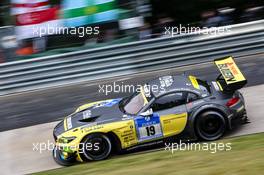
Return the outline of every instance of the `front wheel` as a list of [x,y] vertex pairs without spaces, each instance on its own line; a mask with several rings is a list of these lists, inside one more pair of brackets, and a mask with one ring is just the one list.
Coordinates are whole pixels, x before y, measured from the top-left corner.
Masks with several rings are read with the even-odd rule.
[[110,155],[112,148],[111,142],[109,138],[105,135],[100,133],[95,133],[97,134],[92,134],[85,137],[82,142],[80,152],[84,155],[86,159],[91,160],[102,160],[108,158],[109,154]]
[[207,111],[198,116],[196,120],[195,125],[196,132],[199,138],[207,141],[211,141],[216,140],[223,136],[226,130],[226,121],[224,117],[219,113],[214,111]]

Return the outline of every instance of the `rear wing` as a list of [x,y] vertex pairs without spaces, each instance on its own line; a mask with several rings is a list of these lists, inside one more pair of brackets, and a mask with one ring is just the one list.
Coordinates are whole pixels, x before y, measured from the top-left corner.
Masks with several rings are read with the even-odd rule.
[[234,91],[240,89],[246,85],[247,84],[247,80],[246,79],[236,64],[233,58],[230,56],[231,57],[227,57],[214,60],[214,62],[221,73],[218,77],[217,80],[218,85],[219,85],[221,90],[224,91]]

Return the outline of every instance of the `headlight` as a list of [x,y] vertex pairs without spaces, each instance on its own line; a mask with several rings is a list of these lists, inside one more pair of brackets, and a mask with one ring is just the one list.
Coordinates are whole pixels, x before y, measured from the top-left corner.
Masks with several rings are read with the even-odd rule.
[[58,139],[58,142],[61,143],[70,143],[71,142],[75,139],[77,138],[74,136],[72,137],[62,137]]

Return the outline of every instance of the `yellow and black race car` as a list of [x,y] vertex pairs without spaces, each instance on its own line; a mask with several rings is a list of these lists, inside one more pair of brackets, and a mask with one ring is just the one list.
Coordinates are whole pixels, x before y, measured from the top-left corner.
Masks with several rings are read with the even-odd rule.
[[221,74],[215,81],[211,82],[204,81],[192,76],[181,75],[179,76],[167,76],[161,77],[150,82],[143,86],[139,91],[128,97],[117,99],[106,100],[83,105],[57,125],[54,130],[54,137],[56,142],[56,146],[53,152],[53,156],[56,162],[62,165],[71,165],[77,161],[82,162],[88,160],[102,160],[107,158],[113,150],[126,150],[142,144],[146,144],[172,137],[184,137],[193,140],[201,139],[210,141],[218,139],[223,136],[226,130],[232,128],[232,121],[235,119],[247,120],[245,105],[243,96],[238,90],[245,85],[247,81],[235,63],[232,57],[228,57],[220,59],[214,61]]

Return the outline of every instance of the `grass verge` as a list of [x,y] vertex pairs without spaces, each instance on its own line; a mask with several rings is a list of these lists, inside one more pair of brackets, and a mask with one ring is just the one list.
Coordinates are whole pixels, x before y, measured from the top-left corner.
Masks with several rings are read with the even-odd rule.
[[125,155],[103,161],[82,164],[70,167],[63,168],[37,173],[35,175],[80,175],[84,174],[95,175],[128,175],[141,174],[164,175],[168,174],[191,175],[196,174],[225,175],[240,174],[238,175],[257,174],[262,174],[264,171],[264,133],[250,135],[217,141],[216,143],[225,143],[223,144],[231,143],[231,150],[227,151],[219,151],[215,153],[211,151],[175,151],[172,155],[172,152],[163,150],[161,151],[147,153],[132,155]]

